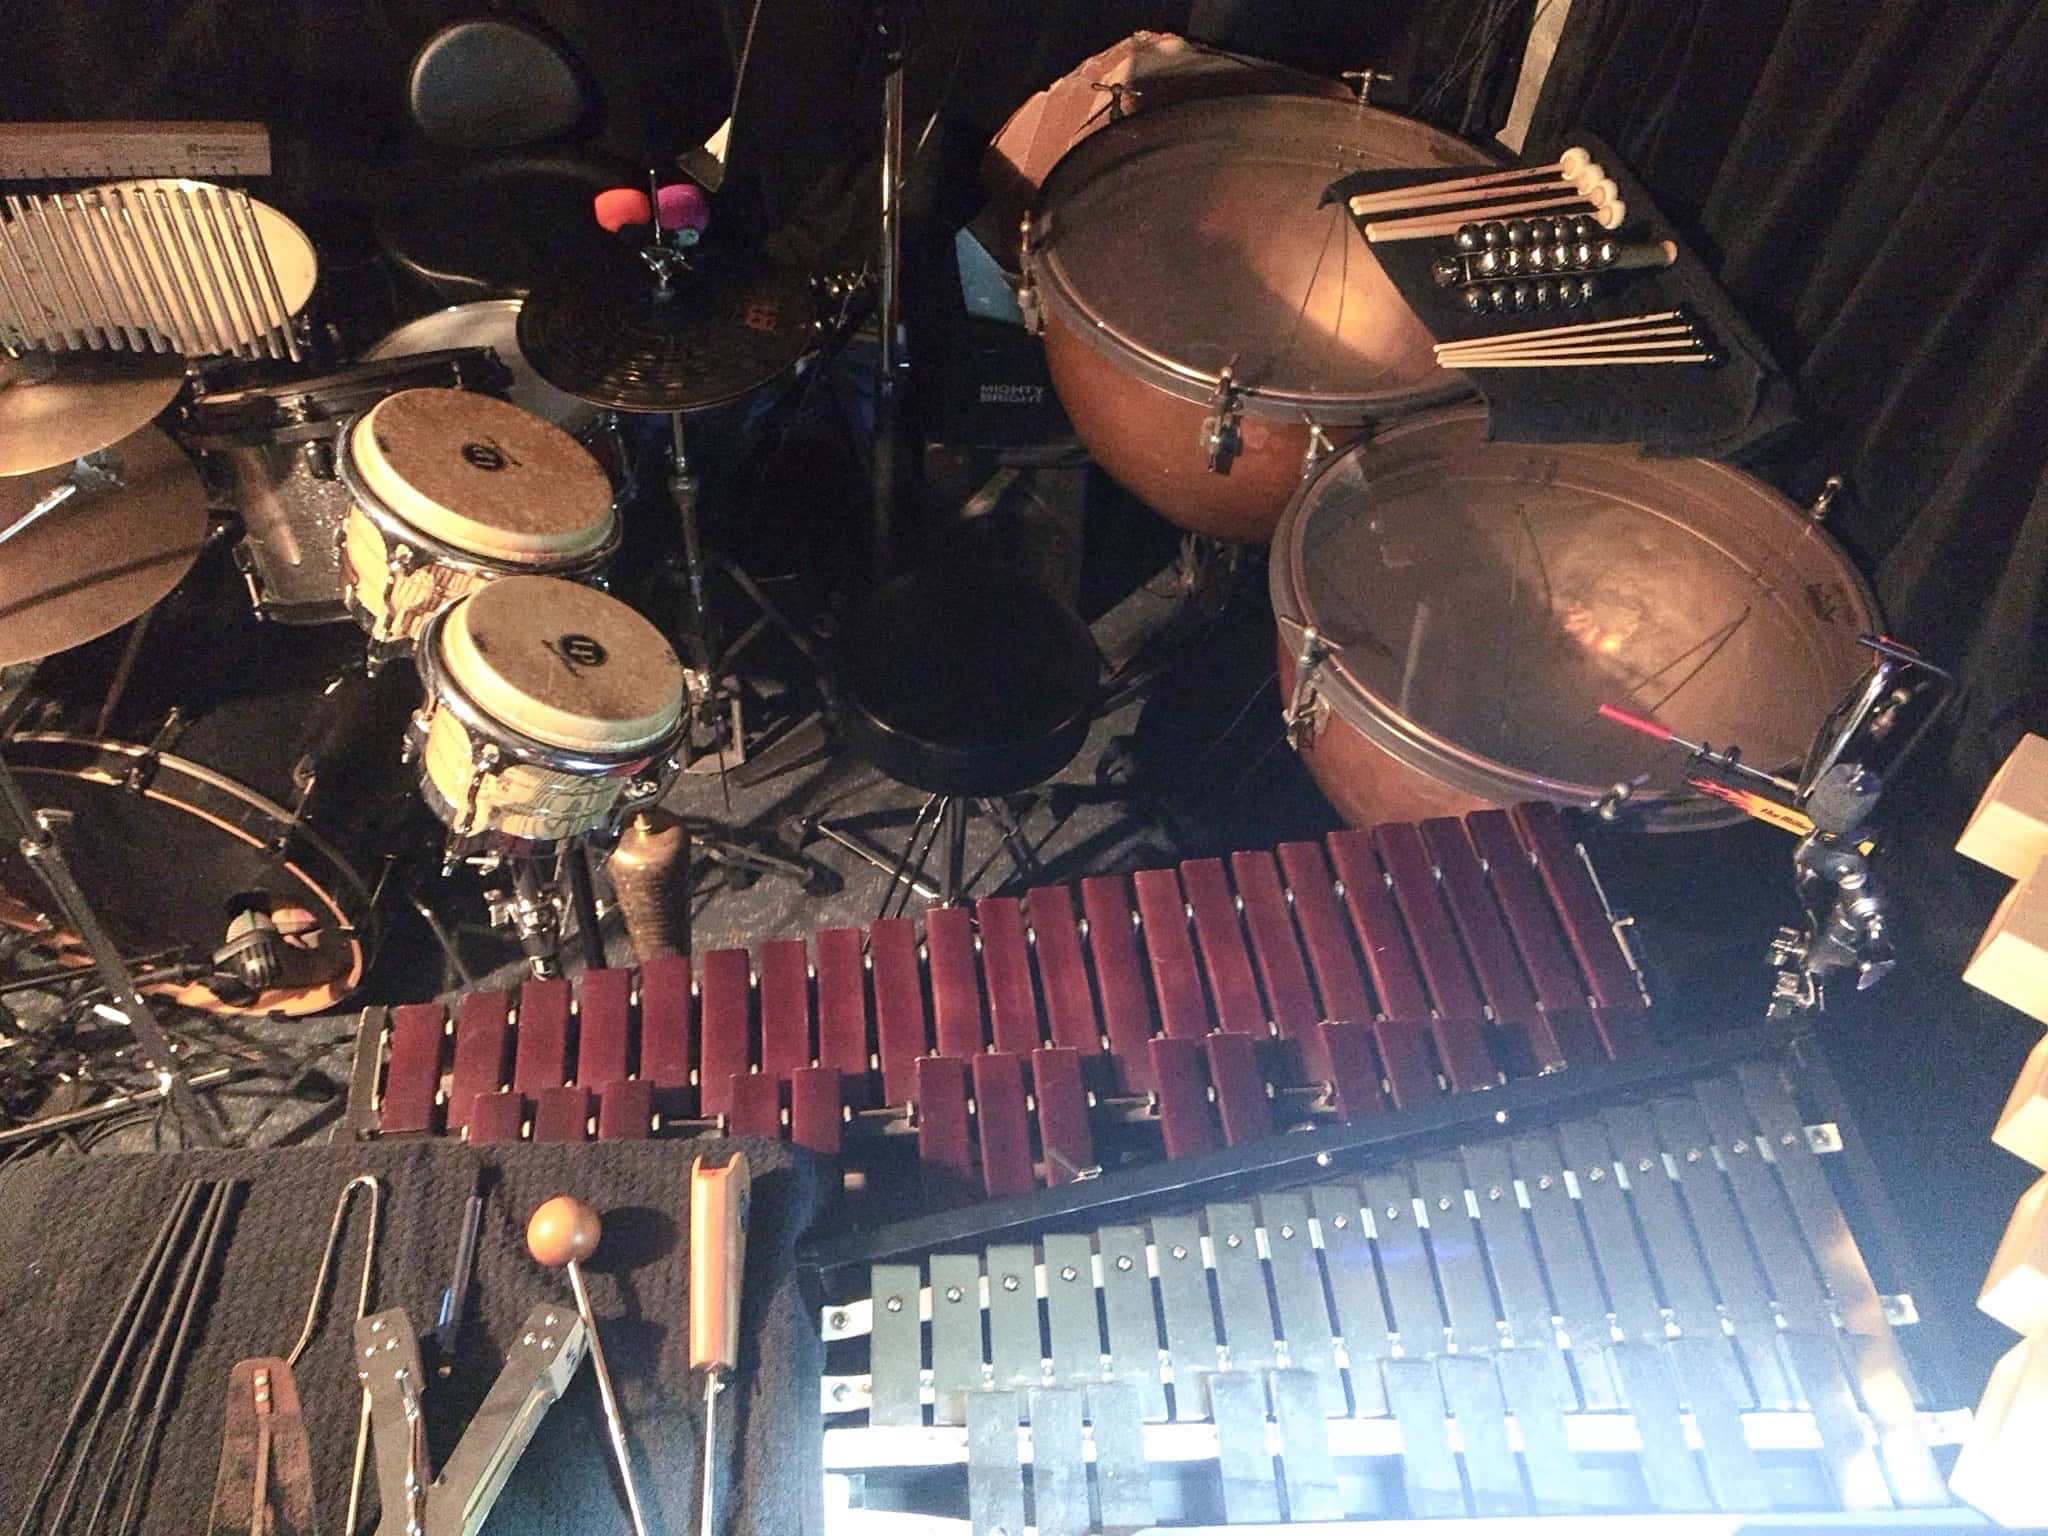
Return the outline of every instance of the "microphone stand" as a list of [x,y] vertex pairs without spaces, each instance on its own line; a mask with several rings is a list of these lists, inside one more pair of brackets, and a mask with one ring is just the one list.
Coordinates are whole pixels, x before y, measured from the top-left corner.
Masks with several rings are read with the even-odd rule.
[[884,61],[882,143],[880,161],[880,227],[878,319],[879,340],[872,464],[873,493],[871,575],[877,583],[886,579],[894,565],[899,473],[897,459],[900,424],[900,393],[907,364],[901,331],[901,205],[905,109],[904,95],[907,52],[899,0],[878,0],[876,14]]

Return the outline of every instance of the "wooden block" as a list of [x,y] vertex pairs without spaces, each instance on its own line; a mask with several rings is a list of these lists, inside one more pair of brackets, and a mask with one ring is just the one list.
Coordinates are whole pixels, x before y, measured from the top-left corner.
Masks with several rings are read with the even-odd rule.
[[1981,1310],[2022,1335],[2048,1334],[2048,1175],[2044,1175],[2021,1197],[1993,1259],[1977,1303]]
[[2048,1035],[2044,1035],[2030,1053],[1992,1135],[1994,1144],[2048,1172]]
[[2042,1448],[2048,1445],[2048,1336],[2033,1337],[2012,1348],[1995,1366],[1949,1481],[1950,1490],[1996,1522],[2014,1528],[2048,1526],[2048,1479],[2040,1475]]
[[2048,1024],[2048,877],[2036,877],[2019,882],[2000,905],[1963,974],[1964,981]]
[[2028,733],[2021,740],[1991,780],[1956,845],[1956,851],[2016,879],[2025,879],[2048,851],[2048,739]]

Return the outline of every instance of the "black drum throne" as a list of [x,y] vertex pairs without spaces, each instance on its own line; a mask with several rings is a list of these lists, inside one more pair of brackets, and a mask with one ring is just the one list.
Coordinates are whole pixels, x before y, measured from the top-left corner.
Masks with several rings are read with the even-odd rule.
[[[985,563],[954,563],[912,571],[885,584],[867,599],[844,634],[834,675],[838,716],[852,751],[895,781],[926,794],[900,855],[891,864],[830,821],[808,825],[892,874],[880,915],[905,908],[914,889],[950,906],[964,895],[966,834],[969,816],[980,813],[997,826],[1017,876],[1031,882],[1044,876],[1010,801],[1058,775],[1080,751],[1099,703],[1101,659],[1088,628],[1070,608],[1025,577]],[[935,891],[921,876],[942,847],[941,874]]]

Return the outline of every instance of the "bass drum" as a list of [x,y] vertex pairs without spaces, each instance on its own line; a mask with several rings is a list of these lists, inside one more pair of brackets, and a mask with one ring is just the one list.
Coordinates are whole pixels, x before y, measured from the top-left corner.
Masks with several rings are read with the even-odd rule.
[[1266,543],[1312,455],[1417,411],[1471,394],[1465,378],[1436,364],[1430,338],[1357,233],[1341,202],[1321,203],[1327,185],[1357,170],[1488,166],[1482,152],[1424,124],[1356,104],[1310,97],[1246,95],[1184,102],[1141,112],[1096,131],[1064,155],[1044,182],[1030,216],[1025,260],[1055,391],[1085,446],[1105,471],[1167,519],[1188,531],[1227,541]]
[[522,300],[500,297],[451,306],[416,317],[383,336],[365,355],[368,360],[385,360],[460,348],[489,348],[508,369],[511,377],[506,396],[515,404],[581,439],[595,426],[600,413],[598,408],[547,383],[534,371],[517,344],[517,326]]
[[[1780,494],[1737,470],[1707,460],[1646,458],[1628,446],[1489,443],[1481,407],[1435,413],[1400,424],[1328,461],[1291,501],[1274,539],[1269,568],[1283,691],[1306,766],[1334,807],[1354,826],[1446,816],[1533,799],[1588,807],[1624,783],[1638,823],[1656,831],[1708,827],[1741,819],[1739,810],[1687,789],[1681,753],[1598,717],[1603,703],[1655,718],[1686,739],[1738,746],[1751,765],[1796,773],[1829,709],[1867,670],[1858,637],[1881,627],[1873,596],[1840,548]],[[1318,662],[1305,637],[1312,628],[1326,652]]]
[[[374,899],[387,852],[407,847],[407,829],[422,813],[400,753],[416,685],[408,666],[364,678],[361,635],[353,626],[294,630],[260,624],[232,597],[232,574],[215,569],[210,604],[189,604],[189,586],[148,622],[125,684],[117,683],[133,626],[47,661],[37,672],[15,732],[0,747],[33,806],[59,811],[58,838],[74,875],[124,956],[201,963],[223,944],[231,919],[252,907],[268,912],[285,940],[280,984],[255,996],[227,1000],[197,981],[161,988],[185,1005],[225,1012],[307,1014],[333,1009],[362,981],[379,936]],[[53,909],[41,881],[9,849],[0,855],[0,919],[20,926]]]

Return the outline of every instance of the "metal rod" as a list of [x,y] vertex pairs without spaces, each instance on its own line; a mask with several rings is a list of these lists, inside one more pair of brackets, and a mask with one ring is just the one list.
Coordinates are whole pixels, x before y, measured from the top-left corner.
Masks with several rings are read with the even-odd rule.
[[[31,1141],[102,1120],[161,1101],[164,1095],[160,1088],[115,1096],[84,1108],[50,1116],[0,1131],[0,1147]],[[250,1064],[213,1069],[187,1079],[194,1091],[202,1091],[261,1075],[262,1069]]]
[[[146,1358],[131,1384],[121,1432],[111,1452],[107,1477],[85,1523],[85,1536],[92,1536],[108,1512],[135,1436],[142,1426],[143,1407],[160,1379],[181,1319],[198,1285],[200,1268],[228,1193],[225,1183],[209,1184],[206,1202],[194,1236],[182,1253],[174,1281],[156,1325]],[[62,1518],[53,1523],[53,1529],[62,1529]]]
[[566,849],[564,855],[572,908],[577,922],[579,945],[586,969],[597,970],[605,968],[606,958],[587,850],[578,843]]
[[879,336],[872,473],[871,575],[878,582],[886,578],[894,563],[897,464],[898,404],[905,360],[901,351],[902,182],[907,50],[894,0],[879,0],[879,24],[885,61],[882,138],[879,172],[880,192],[880,235],[877,319]]
[[374,1268],[377,1248],[382,1185],[373,1174],[357,1174],[345,1183],[337,1197],[328,1235],[300,1334],[285,1358],[287,1366],[295,1368],[316,1331],[351,1199],[358,1188],[367,1188],[370,1206],[357,1311],[358,1320],[366,1313],[369,1287]]
[[[68,265],[63,260],[39,199],[30,196],[27,207],[36,216],[36,227],[28,227],[29,242],[61,308],[64,289],[69,291],[72,307],[68,314],[77,322],[76,330],[90,350],[106,350],[107,342],[92,321],[87,306]],[[9,194],[6,205],[19,221],[25,218],[22,200]],[[39,242],[36,237],[38,226],[44,239]],[[57,286],[60,278],[63,284],[62,290]]]
[[705,1430],[701,1469],[700,1536],[714,1536],[715,1484],[715,1407],[722,1385],[717,1369],[706,1370],[704,1421]]
[[119,187],[109,189],[106,197],[119,228],[125,231],[126,243],[133,246],[135,263],[157,307],[167,321],[166,332],[174,349],[182,354],[195,350],[189,343],[168,293],[159,277],[157,265],[152,261],[150,251]]
[[[143,325],[135,323],[135,311],[129,303],[131,296],[137,306],[141,303],[139,295],[128,295],[121,290],[118,271],[102,241],[99,228],[80,194],[73,194],[72,216],[67,222],[97,285],[103,274],[105,280],[102,292],[110,318],[122,329],[130,350],[139,353],[147,349],[151,338],[146,313]],[[58,204],[60,216],[65,211],[60,198]]]
[[297,362],[302,360],[293,324],[293,317],[283,295],[253,203],[245,190],[237,189],[231,195],[238,202],[240,211],[247,220],[270,299],[274,304],[285,346],[292,361]]
[[187,354],[196,355],[209,350],[206,335],[202,328],[193,291],[180,277],[179,264],[182,253],[175,226],[167,224],[169,203],[161,189],[156,189],[154,202],[148,191],[138,191],[136,197],[142,227],[148,235],[154,267],[159,267],[170,296],[174,300],[182,328],[189,338],[185,347]]
[[565,1265],[589,1340],[591,1360],[596,1377],[610,1441],[618,1466],[635,1536],[646,1536],[646,1527],[631,1467],[622,1418],[611,1380],[597,1325],[578,1262],[572,1259]]
[[203,184],[198,188],[195,200],[200,211],[202,231],[211,237],[211,253],[216,264],[217,283],[224,296],[229,322],[240,326],[239,342],[246,344],[250,358],[261,359],[264,351],[258,343],[258,329],[249,310],[223,235],[218,207],[211,186]]
[[200,1184],[195,1180],[186,1182],[165,1216],[145,1258],[115,1316],[93,1362],[75,1394],[60,1436],[18,1528],[23,1535],[37,1528],[41,1512],[58,1478],[64,1457],[96,1393],[103,1395],[111,1385],[108,1373],[138,1322],[146,1293],[151,1288]]
[[902,872],[899,861],[885,857],[840,829],[830,821],[816,820],[808,823],[808,828],[855,855],[874,868],[909,886],[914,893],[928,901],[937,901],[938,891],[925,882]]
[[183,223],[189,265],[196,265],[197,274],[205,279],[205,289],[199,289],[195,280],[195,291],[205,300],[210,299],[208,310],[220,351],[236,356],[241,356],[241,344],[229,335],[234,319],[220,290],[218,276],[197,223],[189,193],[183,186],[177,188],[175,205]]
[[86,205],[82,196],[78,199],[82,210],[88,211],[103,252],[111,252],[111,265],[118,267],[118,277],[126,283],[127,295],[133,306],[131,313],[139,311],[144,321],[142,330],[153,352],[164,354],[168,349],[165,339],[168,327],[160,324],[158,311],[151,306],[151,294],[139,275],[103,196],[95,192],[91,205]]
[[235,274],[240,280],[245,302],[250,311],[252,323],[257,333],[252,342],[260,340],[263,349],[273,359],[283,359],[285,351],[275,335],[276,324],[265,303],[266,296],[249,253],[233,198],[217,190],[209,195],[227,229],[229,239],[238,267]]
[[54,226],[77,259],[78,269],[98,308],[98,322],[112,349],[123,351],[130,350],[127,333],[120,323],[108,298],[100,286],[97,275],[80,240],[76,226],[66,213],[61,196],[52,198],[57,215]]
[[97,918],[71,871],[47,817],[30,806],[12,772],[0,760],[0,797],[20,831],[19,849],[27,863],[37,872],[91,955],[94,964],[175,1111],[206,1143],[217,1140],[212,1124],[202,1111],[177,1063],[175,1048],[136,989],[115,945]]
[[[60,326],[53,332],[49,315],[57,310],[58,306],[48,304],[36,287],[15,243],[17,229],[33,250],[33,243],[20,218],[16,215],[0,221],[0,247],[4,247],[25,294],[28,307],[34,312],[37,333],[44,344],[56,351],[59,341],[66,350],[74,346],[70,331]],[[10,209],[14,206],[13,199],[7,199]]]
[[168,1420],[171,1403],[192,1346],[196,1320],[202,1305],[212,1292],[211,1279],[216,1274],[227,1244],[237,1202],[246,1185],[237,1179],[219,1186],[219,1196],[207,1234],[200,1263],[184,1305],[166,1364],[157,1382],[156,1391],[117,1535],[132,1536],[141,1518],[143,1495],[147,1492]]

